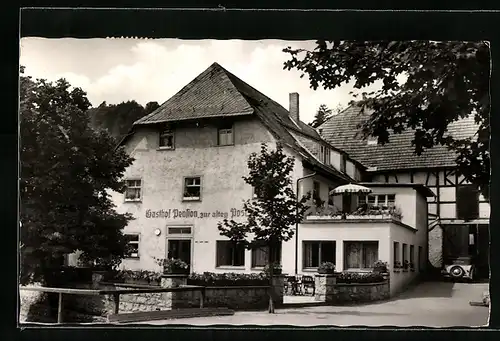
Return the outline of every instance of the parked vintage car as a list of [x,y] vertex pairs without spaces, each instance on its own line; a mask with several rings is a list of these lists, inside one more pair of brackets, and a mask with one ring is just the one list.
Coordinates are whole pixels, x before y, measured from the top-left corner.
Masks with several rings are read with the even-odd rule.
[[474,261],[474,257],[470,256],[463,257],[459,257],[449,258],[445,260],[444,268],[442,271],[443,276],[450,279],[455,280],[467,280],[472,281],[474,278],[475,268]]

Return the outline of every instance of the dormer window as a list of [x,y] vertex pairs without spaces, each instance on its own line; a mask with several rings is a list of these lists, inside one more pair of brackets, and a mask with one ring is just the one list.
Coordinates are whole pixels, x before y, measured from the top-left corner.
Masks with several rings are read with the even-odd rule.
[[218,145],[220,146],[224,146],[233,145],[234,143],[233,125],[229,124],[221,127],[218,130]]
[[167,128],[160,132],[159,141],[159,148],[162,149],[174,149],[175,147],[175,141],[173,129]]
[[328,165],[329,163],[330,165],[330,153],[329,148],[325,147],[327,146],[320,145],[320,151],[319,158],[321,162]]

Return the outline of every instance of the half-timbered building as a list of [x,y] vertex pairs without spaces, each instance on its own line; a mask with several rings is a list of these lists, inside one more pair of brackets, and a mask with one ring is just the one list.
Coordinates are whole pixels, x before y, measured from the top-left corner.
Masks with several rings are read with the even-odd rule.
[[[420,155],[415,155],[412,143],[415,132],[408,130],[400,134],[392,134],[388,143],[380,146],[375,138],[364,139],[358,125],[366,120],[368,113],[362,113],[360,107],[354,105],[349,107],[341,113],[332,117],[319,128],[322,137],[334,146],[346,152],[367,168],[363,175],[365,181],[388,183],[413,183],[425,185],[433,191],[436,196],[428,198],[429,263],[436,268],[440,269],[449,257],[471,256],[475,258],[477,269],[476,276],[488,278],[489,272],[488,259],[489,249],[489,222],[490,206],[487,200],[481,195],[476,187],[468,183],[457,171],[456,154],[444,146],[436,146],[425,151]],[[448,133],[457,138],[472,137],[478,129],[472,117],[452,123],[448,129]]]

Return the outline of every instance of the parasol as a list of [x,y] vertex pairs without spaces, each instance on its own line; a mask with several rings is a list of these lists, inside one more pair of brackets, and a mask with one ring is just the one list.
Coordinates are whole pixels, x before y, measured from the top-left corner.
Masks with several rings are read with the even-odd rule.
[[328,193],[331,195],[341,194],[348,193],[354,194],[367,193],[371,193],[372,191],[370,188],[350,183],[350,184],[338,186]]

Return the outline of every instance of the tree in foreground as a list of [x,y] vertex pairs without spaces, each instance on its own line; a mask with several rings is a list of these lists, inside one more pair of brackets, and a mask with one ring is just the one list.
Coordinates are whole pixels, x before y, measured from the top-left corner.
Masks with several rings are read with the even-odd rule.
[[[244,181],[253,187],[256,198],[245,202],[243,206],[247,217],[247,222],[238,222],[226,219],[217,225],[221,235],[228,237],[235,245],[241,245],[248,249],[261,249],[266,250],[270,280],[272,284],[273,269],[280,260],[279,252],[282,242],[288,241],[293,237],[295,224],[301,221],[308,207],[305,205],[310,195],[305,195],[298,201],[292,187],[292,180],[290,175],[294,166],[294,158],[284,155],[282,146],[277,144],[276,150],[269,150],[266,144],[262,144],[260,153],[252,153],[248,160],[249,176],[243,177]],[[269,301],[269,312],[274,314],[274,303],[272,290],[270,290]]]
[[[427,41],[379,42],[317,41],[315,49],[311,50],[285,48],[284,52],[289,54],[290,59],[283,64],[285,69],[296,69],[308,75],[311,88],[316,89],[320,86],[326,89],[333,89],[354,80],[354,88],[361,89],[377,81],[381,82],[381,89],[368,93],[363,93],[363,98],[357,102],[363,109],[367,108],[373,112],[365,123],[360,127],[365,137],[369,135],[377,137],[380,144],[388,142],[391,133],[397,134],[409,129],[415,130],[413,143],[417,154],[436,145],[445,145],[457,152],[457,160],[458,171],[470,182],[478,186],[485,197],[489,198],[490,164],[489,144],[490,128],[489,116],[490,112],[489,86],[490,68],[490,48],[487,42],[441,42]],[[472,114],[478,127],[476,135],[472,137],[457,136],[451,137],[446,134],[449,124]]]
[[313,128],[317,128],[318,127],[330,118],[332,114],[332,110],[328,108],[325,104],[321,104],[318,109],[315,115],[314,119],[310,124]]
[[21,169],[20,192],[20,256],[21,284],[39,281],[49,286],[55,279],[53,275],[62,264],[63,257],[78,250],[82,252],[81,259],[103,267],[112,267],[118,264],[127,252],[127,241],[122,231],[131,217],[116,212],[107,190],[122,192],[125,186],[121,180],[125,170],[134,161],[121,149],[116,149],[116,142],[108,133],[91,129],[86,111],[90,105],[85,93],[79,88],[73,89],[63,78],[53,83],[24,76],[24,68],[21,68],[20,87],[20,149]]

